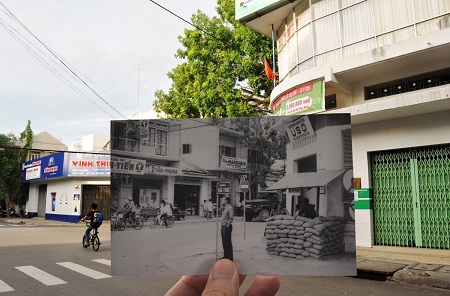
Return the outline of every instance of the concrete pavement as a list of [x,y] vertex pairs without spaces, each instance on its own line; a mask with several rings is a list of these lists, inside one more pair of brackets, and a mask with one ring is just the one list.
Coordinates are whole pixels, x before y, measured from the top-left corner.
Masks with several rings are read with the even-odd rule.
[[[450,289],[450,250],[444,250],[420,248],[413,248],[382,246],[375,246],[371,247],[356,247],[358,277],[374,280],[392,281],[402,283],[421,286],[427,286],[445,289]],[[29,219],[15,218],[0,218],[0,222],[19,224],[55,226],[81,227],[85,227],[85,223],[70,223],[58,221],[46,220],[39,217]],[[205,220],[204,218],[197,216],[187,216],[185,221],[177,223],[193,223]],[[104,221],[103,226],[109,227],[109,221]],[[243,219],[240,216],[236,219]]]

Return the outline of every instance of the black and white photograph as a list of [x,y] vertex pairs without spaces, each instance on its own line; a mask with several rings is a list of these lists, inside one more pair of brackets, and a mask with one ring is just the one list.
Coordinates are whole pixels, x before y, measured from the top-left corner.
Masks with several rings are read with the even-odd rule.
[[355,235],[351,125],[349,114],[317,114],[312,115],[278,116],[238,118],[161,119],[115,120],[111,122],[111,249],[112,275],[129,275],[148,274],[152,275],[207,274],[216,260],[227,259],[234,261],[242,274],[300,275],[321,276],[356,276],[356,256]]

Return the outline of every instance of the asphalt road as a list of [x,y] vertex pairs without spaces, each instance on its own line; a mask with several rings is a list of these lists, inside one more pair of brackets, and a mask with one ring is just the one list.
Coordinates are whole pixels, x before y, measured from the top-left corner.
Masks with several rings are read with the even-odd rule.
[[[98,253],[81,247],[81,236],[85,228],[81,227],[19,226],[0,226],[0,296],[19,295],[65,295],[69,296],[90,295],[109,295],[113,296],[134,295],[162,295],[178,280],[180,276],[151,276],[145,275],[109,277],[112,269],[107,265],[111,257],[111,246],[109,240],[109,232],[105,229],[99,234],[103,242]],[[448,290],[442,290],[385,282],[372,281],[348,277],[295,277],[283,276],[281,289],[277,295],[283,296],[292,295],[368,295],[379,295],[396,296],[409,295],[433,296],[448,295]],[[45,272],[47,284],[30,276],[30,270],[37,274]],[[253,279],[250,275],[243,286],[244,290]],[[79,271],[73,269],[90,268]]]

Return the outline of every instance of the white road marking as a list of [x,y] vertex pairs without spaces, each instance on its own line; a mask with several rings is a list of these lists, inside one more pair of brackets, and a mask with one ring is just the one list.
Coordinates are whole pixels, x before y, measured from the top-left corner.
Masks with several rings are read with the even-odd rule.
[[66,284],[66,282],[52,275],[33,266],[22,266],[20,267],[14,267],[17,269],[39,281],[48,286],[58,285],[62,284]]
[[55,263],[57,264],[79,273],[95,279],[99,279],[112,277],[110,275],[96,271],[92,269],[88,268],[72,262],[61,262],[59,263]]
[[92,260],[92,261],[106,265],[111,266],[111,260],[103,259],[94,259],[96,260]]
[[4,225],[0,224],[0,227],[7,226],[5,225]]
[[14,289],[1,280],[0,281],[0,293],[3,292],[5,292],[14,291]]

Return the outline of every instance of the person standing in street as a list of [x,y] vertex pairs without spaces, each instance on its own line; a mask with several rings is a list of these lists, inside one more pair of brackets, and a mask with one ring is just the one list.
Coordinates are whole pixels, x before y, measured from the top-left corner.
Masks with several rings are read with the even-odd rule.
[[213,202],[212,204],[211,199],[209,199],[206,206],[207,206],[207,219],[209,219],[209,220],[213,218]]
[[203,215],[205,218],[208,218],[207,213],[208,215],[207,206],[207,202],[208,201],[204,200],[202,205]]
[[224,256],[219,259],[227,259],[233,261],[233,257],[232,234],[232,226],[234,211],[230,203],[230,197],[225,197],[223,206],[224,208],[222,213],[221,226],[221,231],[222,243],[224,252]]

